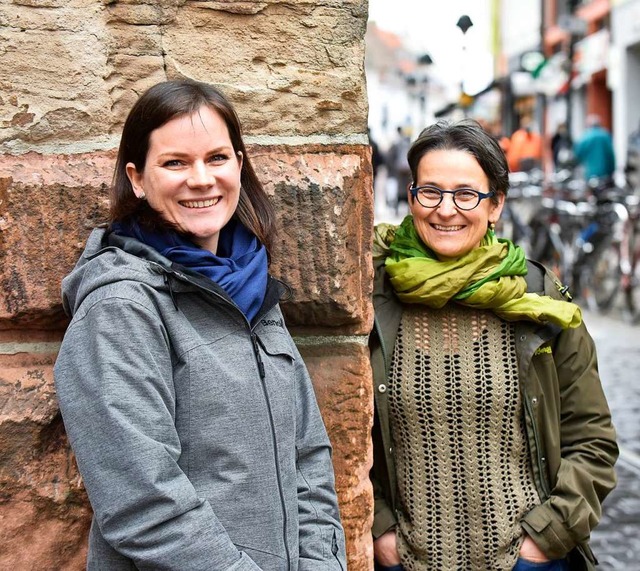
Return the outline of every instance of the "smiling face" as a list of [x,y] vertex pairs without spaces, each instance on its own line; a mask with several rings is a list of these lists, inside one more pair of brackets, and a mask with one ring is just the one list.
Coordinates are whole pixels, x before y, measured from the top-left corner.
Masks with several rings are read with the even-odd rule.
[[240,177],[242,165],[242,155],[234,151],[226,124],[220,115],[208,106],[203,106],[195,114],[177,117],[151,132],[145,167],[139,173],[133,163],[127,163],[126,172],[137,197],[146,199],[151,207],[166,221],[174,225],[182,232],[188,235],[198,245],[212,252],[216,252],[220,230],[229,222],[237,207],[240,194]]
[[[442,202],[436,208],[425,208],[409,195],[409,204],[415,227],[424,244],[432,250],[441,261],[461,257],[480,245],[490,223],[496,223],[501,213],[505,198],[503,194],[498,194],[498,205],[491,199],[483,199],[475,209],[467,211],[457,209],[450,194],[444,194]],[[418,164],[416,186],[433,185],[445,190],[455,190],[461,188],[471,188],[485,194],[490,191],[488,179],[475,157],[469,153],[459,150],[431,150],[423,156]]]

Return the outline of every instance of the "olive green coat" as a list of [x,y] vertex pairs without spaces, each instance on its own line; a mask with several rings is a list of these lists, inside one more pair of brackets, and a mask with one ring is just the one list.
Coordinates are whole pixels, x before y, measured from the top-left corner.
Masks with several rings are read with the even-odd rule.
[[[515,325],[516,349],[527,436],[535,480],[541,502],[522,519],[521,526],[550,559],[570,557],[572,569],[593,569],[596,562],[588,544],[589,535],[600,519],[602,501],[615,485],[616,479],[613,467],[618,455],[615,432],[598,373],[594,343],[584,324],[575,329],[562,330],[558,327],[523,321]],[[396,525],[395,470],[386,387],[391,358],[402,314],[402,306],[392,289],[385,272],[383,259],[377,259],[375,266],[376,274],[374,292],[375,324],[370,339],[375,401],[375,418],[373,431],[374,463],[372,471],[375,499],[373,534],[376,538]],[[561,298],[559,282],[537,265],[529,261],[528,290]]]

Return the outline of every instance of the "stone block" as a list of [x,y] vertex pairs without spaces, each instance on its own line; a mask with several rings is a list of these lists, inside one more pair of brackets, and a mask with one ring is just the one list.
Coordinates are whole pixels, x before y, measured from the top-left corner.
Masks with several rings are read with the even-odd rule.
[[[2,511],[0,522],[0,542],[5,546],[0,555],[0,568],[58,569],[83,570],[91,510],[66,438],[54,396],[52,367],[55,357],[53,350],[61,335],[48,332],[0,331],[0,507]],[[373,459],[369,435],[373,414],[372,385],[367,346],[356,343],[337,343],[326,337],[323,343],[306,344],[304,339],[299,340],[301,353],[309,369],[334,451],[333,456],[342,520],[347,536],[349,570],[369,571],[372,558],[370,527],[372,522],[373,499],[368,474]]]
[[37,328],[62,328],[66,322],[61,307],[60,283],[62,279],[75,264],[81,252],[90,229],[106,219],[108,187],[110,183],[114,159],[114,153],[45,156],[31,153],[17,157],[0,156],[0,329],[12,328],[18,324],[22,327]]
[[110,110],[111,101],[103,80],[106,65],[105,30],[101,20],[102,7],[96,2],[24,2],[4,3],[0,6],[0,37],[3,64],[0,68],[0,84],[2,88],[0,99],[0,149],[7,151],[18,147],[50,142],[74,142],[103,135],[113,123]]
[[283,305],[288,325],[340,329],[345,333],[369,333],[372,324],[371,291],[372,284],[371,255],[373,197],[371,190],[371,173],[367,147],[345,146],[323,147],[260,147],[250,152],[258,174],[277,209],[280,225],[272,272],[293,287],[293,300]]
[[3,45],[0,79],[4,94],[0,98],[0,152],[25,152],[39,145],[40,150],[61,143],[73,143],[91,151],[104,147],[109,136],[116,137],[135,97],[151,85],[168,78],[188,77],[217,84],[235,103],[247,134],[287,136],[365,133],[367,106],[364,78],[364,34],[367,18],[366,1],[283,2],[276,0],[261,2],[186,2],[181,0],[106,2],[27,2],[0,5],[0,41]]
[[[332,328],[342,327],[344,333],[367,333],[371,326],[371,261],[372,202],[370,166],[366,147],[345,146],[272,147],[254,145],[248,150],[257,171],[275,205],[279,221],[279,235],[274,253],[273,273],[292,285],[294,298],[284,305],[288,323],[293,326]],[[66,322],[61,308],[60,281],[75,265],[91,229],[106,220],[108,195],[115,154],[109,153],[45,156],[33,153],[16,157],[0,156],[0,327],[61,328]]]
[[59,335],[43,332],[24,333],[2,331],[0,335],[0,514],[0,569],[59,569],[80,570],[84,568],[88,528],[91,517],[91,510],[65,434],[54,393],[52,369]]
[[371,526],[373,519],[373,494],[369,478],[369,471],[372,464],[372,450],[370,437],[373,415],[372,380],[367,346],[354,343],[339,344],[328,339],[325,344],[306,345],[303,339],[298,340],[300,351],[311,375],[318,400],[333,447],[333,459],[342,520],[347,537],[348,567],[350,571],[367,571],[371,570],[372,552]]
[[[364,80],[363,40],[367,16],[362,2],[269,2],[253,3],[233,2],[188,3],[178,14],[175,23],[164,36],[164,48],[167,55],[167,72],[169,76],[199,77],[220,86],[235,103],[246,130],[252,134],[307,135],[320,133],[339,134],[366,131],[367,104]],[[256,13],[247,13],[241,9],[249,4],[257,4]],[[273,40],[278,37],[278,48],[273,50]]]

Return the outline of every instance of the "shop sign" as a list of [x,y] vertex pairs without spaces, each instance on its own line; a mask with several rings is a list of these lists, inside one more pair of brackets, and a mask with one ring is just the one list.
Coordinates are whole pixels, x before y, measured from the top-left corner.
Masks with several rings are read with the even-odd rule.
[[533,74],[540,69],[545,60],[544,55],[539,51],[528,51],[523,53],[520,57],[520,66],[522,70],[529,72]]
[[568,80],[568,61],[565,53],[561,52],[551,56],[540,70],[535,80],[535,85],[536,91],[550,97],[555,96],[562,88]]

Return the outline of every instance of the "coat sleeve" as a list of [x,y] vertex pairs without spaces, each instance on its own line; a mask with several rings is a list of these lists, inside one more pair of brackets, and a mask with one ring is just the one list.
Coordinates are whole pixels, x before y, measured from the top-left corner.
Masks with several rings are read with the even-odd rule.
[[391,507],[384,496],[381,486],[375,476],[371,475],[371,480],[374,492],[374,519],[372,529],[372,533],[374,540],[396,527],[397,521],[394,515]]
[[[372,431],[373,457],[373,463],[370,473],[370,479],[372,484],[374,496],[374,518],[372,528],[372,533],[374,540],[397,526],[397,520],[390,502],[388,498],[389,490],[385,490],[385,486],[382,482],[387,482],[386,489],[389,485],[389,480],[387,462],[382,437],[379,417],[377,411],[374,413],[374,421]],[[371,363],[375,363],[374,358]]]
[[247,555],[236,548],[207,501],[200,498],[178,462],[181,452],[181,444],[175,425],[176,402],[173,382],[171,350],[166,332],[157,314],[139,303],[123,299],[104,299],[77,315],[67,331],[54,369],[56,388],[65,426],[102,536],[117,552],[130,559],[142,570],[205,570],[254,571],[260,569]]
[[615,486],[616,481],[614,465],[618,455],[618,447],[609,409],[599,377],[594,343],[583,323],[579,328],[565,330],[560,334],[554,350],[554,359],[558,377],[560,429],[559,442],[561,454],[560,464],[550,495],[546,501],[529,512],[524,518],[523,525],[525,530],[548,557],[555,559],[564,557],[578,544],[587,541],[601,516],[603,500]]
[[335,487],[331,447],[319,409],[311,381],[301,357],[294,346],[296,373],[296,457],[299,530],[299,571],[311,571],[320,570],[343,571],[347,569],[344,531],[341,524]]

